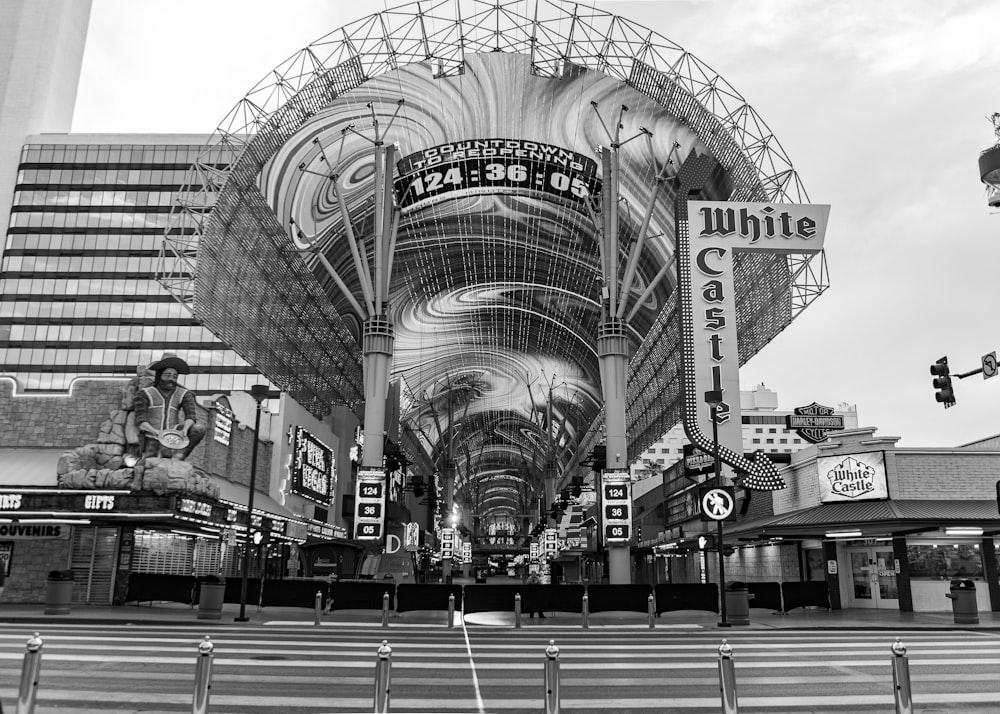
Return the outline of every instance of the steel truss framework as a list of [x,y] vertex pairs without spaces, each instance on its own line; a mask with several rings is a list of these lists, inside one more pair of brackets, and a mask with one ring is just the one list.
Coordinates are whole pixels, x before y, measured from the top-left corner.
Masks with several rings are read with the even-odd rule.
[[[278,210],[267,202],[259,184],[261,172],[291,136],[334,102],[376,78],[412,65],[429,65],[435,78],[461,77],[475,54],[504,53],[527,57],[533,76],[559,78],[583,70],[599,72],[648,97],[696,135],[727,171],[732,200],[806,202],[806,192],[775,136],[746,100],[711,68],[669,40],[626,19],[576,3],[512,0],[431,1],[406,4],[366,17],[323,36],[274,68],[225,117],[191,171],[184,195],[193,197],[176,208],[166,231],[159,280],[193,314],[282,389],[319,416],[338,403],[350,404],[360,414],[363,386],[359,341],[310,260],[298,253]],[[404,448],[423,468],[440,467],[446,450],[441,447],[461,425],[463,448],[456,493],[478,494],[489,514],[522,513],[545,466],[554,463],[563,481],[579,472],[579,463],[600,439],[601,407],[572,397],[561,403],[562,424],[549,422],[533,410],[527,415],[494,415],[483,409],[458,424],[457,414],[421,408],[439,397],[424,381],[420,391],[405,395],[414,406],[413,429],[404,430]],[[741,365],[761,348],[828,287],[825,255],[739,258],[736,272]],[[641,336],[629,369],[627,423],[630,462],[680,419],[679,338],[676,295],[672,294]],[[438,384],[469,377],[468,365],[441,363],[427,366]],[[522,434],[527,444],[491,438],[505,419],[513,425],[505,434]],[[555,437],[556,453],[542,453]]]

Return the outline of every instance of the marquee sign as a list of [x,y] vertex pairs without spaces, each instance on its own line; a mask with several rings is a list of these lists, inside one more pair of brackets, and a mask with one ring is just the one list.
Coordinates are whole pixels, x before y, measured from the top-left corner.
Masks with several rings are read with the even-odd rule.
[[683,420],[688,438],[700,450],[711,453],[713,449],[711,410],[702,397],[708,391],[721,391],[723,400],[716,408],[720,461],[735,471],[742,486],[757,490],[776,490],[786,487],[775,467],[761,451],[755,452],[753,459],[747,459],[742,452],[742,429],[739,400],[739,364],[733,258],[734,251],[763,251],[775,253],[815,253],[822,250],[829,210],[827,205],[687,201],[686,206],[678,205],[678,282],[681,301],[684,393]]
[[595,160],[577,152],[549,144],[521,139],[488,138],[458,141],[427,148],[404,157],[395,164],[399,175],[393,184],[400,209],[414,208],[455,192],[482,194],[538,192],[578,201],[590,195],[599,194],[601,184]]
[[293,454],[291,468],[291,488],[292,492],[325,505],[329,504],[335,491],[336,475],[333,450],[301,426],[294,426],[292,433]]
[[224,397],[216,401],[213,405],[214,412],[213,429],[213,440],[225,446],[229,446],[231,437],[232,430],[235,419],[235,414],[229,407],[228,399]]
[[817,443],[827,438],[827,434],[832,431],[843,430],[844,426],[844,417],[840,415],[835,415],[833,407],[827,407],[814,402],[810,405],[794,408],[794,415],[786,415],[786,427],[797,432],[801,437],[812,443]]
[[820,503],[843,502],[883,499],[888,498],[887,482],[883,451],[842,456],[817,458],[820,498]]

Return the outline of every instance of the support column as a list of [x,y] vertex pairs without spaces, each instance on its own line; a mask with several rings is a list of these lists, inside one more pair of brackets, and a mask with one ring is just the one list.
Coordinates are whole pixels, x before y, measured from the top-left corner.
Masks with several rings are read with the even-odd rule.
[[[628,363],[628,342],[626,323],[613,317],[600,326],[597,343],[603,396],[605,408],[606,440],[606,461],[608,470],[624,471],[628,469],[625,409],[626,405],[626,386]],[[629,584],[631,580],[631,570],[628,544],[608,545],[608,555],[609,583],[614,584]]]
[[556,500],[557,471],[554,463],[547,463],[544,468],[543,475],[545,506],[550,512],[552,505]]
[[363,345],[363,366],[365,387],[364,442],[361,466],[369,468],[381,468],[383,464],[383,448],[389,376],[392,360],[394,340],[394,329],[384,315],[370,317],[364,322]]
[[[442,470],[442,505],[441,512],[443,520],[442,527],[451,527],[451,517],[453,512],[454,498],[454,491],[457,469],[453,461],[447,461]],[[452,573],[452,558],[442,558],[442,576],[446,584]]]

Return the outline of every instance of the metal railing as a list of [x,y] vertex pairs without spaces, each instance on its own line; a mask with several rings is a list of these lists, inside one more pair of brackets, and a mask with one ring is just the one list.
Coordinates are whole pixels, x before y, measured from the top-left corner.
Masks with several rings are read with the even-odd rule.
[[[36,631],[27,642],[19,685],[15,714],[34,714],[40,679],[43,641]],[[891,646],[891,666],[895,714],[913,714],[914,710],[909,666],[905,645],[897,637]],[[198,645],[191,710],[192,714],[209,714],[209,700],[212,684],[212,668],[215,646],[207,634]],[[736,673],[733,647],[724,638],[718,648],[718,668],[721,714],[739,714]],[[543,663],[544,691],[543,705],[545,714],[560,714],[560,649],[551,638],[544,652],[545,658]],[[390,707],[392,649],[384,639],[376,651],[373,706],[374,714],[388,714]],[[4,709],[0,702],[0,714]]]

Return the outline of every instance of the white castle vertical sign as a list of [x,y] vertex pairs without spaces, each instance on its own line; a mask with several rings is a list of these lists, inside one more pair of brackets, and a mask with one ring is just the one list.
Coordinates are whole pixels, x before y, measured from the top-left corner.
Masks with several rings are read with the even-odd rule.
[[743,484],[751,489],[774,490],[785,487],[775,468],[760,455],[752,462],[743,457],[742,430],[739,397],[739,368],[733,262],[735,251],[763,251],[775,253],[817,253],[822,251],[830,207],[826,205],[688,201],[687,244],[682,225],[678,235],[680,281],[683,325],[685,398],[684,417],[685,430],[693,444],[707,452],[712,452],[712,427],[710,409],[702,397],[708,390],[722,390],[724,402],[716,409],[721,461],[743,474]]

